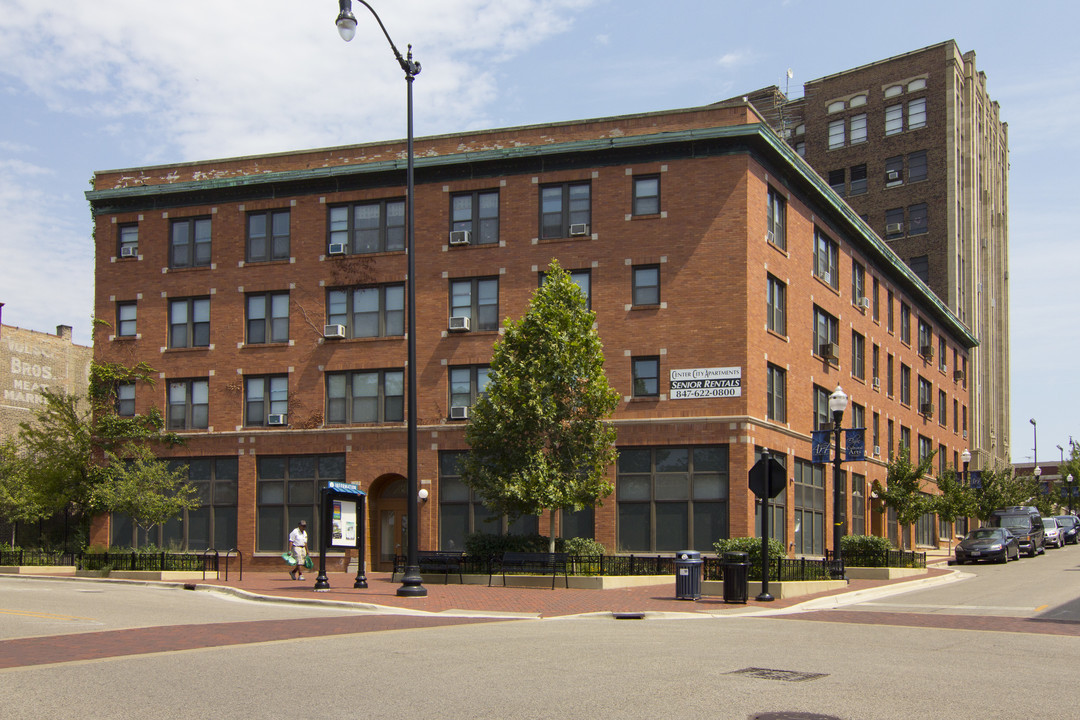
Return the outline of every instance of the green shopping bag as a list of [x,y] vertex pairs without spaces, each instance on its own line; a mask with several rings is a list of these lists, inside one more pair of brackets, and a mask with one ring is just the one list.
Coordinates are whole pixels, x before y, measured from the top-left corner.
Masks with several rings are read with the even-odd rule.
[[297,563],[296,557],[290,552],[286,552],[282,554],[282,558],[287,564],[294,567]]
[[311,555],[306,555],[304,563],[304,567],[307,569],[313,569],[313,561]]

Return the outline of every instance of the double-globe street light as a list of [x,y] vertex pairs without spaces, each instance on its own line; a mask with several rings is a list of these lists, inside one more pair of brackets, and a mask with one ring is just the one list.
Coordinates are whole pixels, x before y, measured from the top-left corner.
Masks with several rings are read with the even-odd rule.
[[833,537],[834,558],[838,568],[843,568],[843,559],[841,545],[844,527],[843,510],[843,505],[841,493],[841,430],[843,415],[848,403],[848,397],[839,385],[829,397],[828,404],[833,420],[834,446],[833,469],[833,481],[834,499],[833,518],[834,522]]
[[[406,178],[407,266],[406,288],[407,320],[407,499],[407,533],[406,566],[402,585],[395,594],[405,597],[425,597],[428,591],[423,587],[418,565],[418,513],[417,406],[415,268],[414,195],[413,110],[413,80],[421,71],[420,63],[412,59],[411,44],[407,50],[407,55],[403,57],[394,44],[377,13],[365,0],[356,0],[370,11],[378,23],[405,75],[407,86],[407,155]],[[340,36],[347,42],[353,39],[357,24],[352,8],[351,0],[339,0],[339,13],[336,23]]]

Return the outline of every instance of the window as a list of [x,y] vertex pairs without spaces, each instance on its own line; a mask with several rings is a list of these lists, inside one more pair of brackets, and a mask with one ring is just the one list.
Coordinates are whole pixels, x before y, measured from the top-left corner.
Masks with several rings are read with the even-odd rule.
[[880,447],[880,413],[874,412],[872,418],[872,445],[874,446],[875,454],[879,454],[875,451]]
[[450,316],[468,318],[471,323],[470,330],[498,330],[499,319],[498,312],[498,278],[471,278],[450,281]]
[[814,274],[835,289],[839,289],[838,258],[839,254],[837,243],[826,236],[820,230],[815,228],[815,261]]
[[866,164],[861,164],[850,168],[850,195],[866,194],[867,190],[867,168]]
[[864,94],[860,94],[852,97],[848,103],[848,107],[853,108],[865,106],[867,101],[867,96]]
[[830,122],[828,126],[828,149],[835,149],[845,146],[845,122],[842,118]]
[[795,144],[795,150],[797,154],[801,157],[805,157],[805,148],[806,146],[805,141],[800,141]]
[[825,466],[812,464],[796,458],[791,487],[794,534],[793,539],[793,550],[796,555],[824,555],[825,519]]
[[135,414],[135,383],[119,383],[116,387],[116,412],[118,416],[125,417],[133,417]]
[[[575,283],[584,296],[587,309],[591,308],[591,270],[570,270],[567,271],[570,276],[571,281]],[[539,272],[539,282],[538,286],[542,286],[545,281],[547,276],[546,272]]]
[[135,302],[123,302],[117,304],[117,316],[116,335],[119,337],[135,337],[137,332],[136,328],[137,306]]
[[119,254],[120,258],[127,257],[135,257],[138,253],[138,224],[126,224],[119,226],[118,232]]
[[900,371],[900,400],[903,405],[911,406],[911,371],[910,367],[901,362]]
[[886,187],[892,187],[903,183],[903,156],[898,156],[887,158],[885,162],[885,183]]
[[652,215],[660,213],[660,177],[654,176],[635,177],[633,181],[633,215]]
[[659,357],[639,357],[631,359],[632,367],[632,379],[633,397],[657,397],[659,393]]
[[563,238],[575,235],[588,235],[591,218],[590,201],[590,182],[580,182],[545,186],[540,189],[540,235],[541,239],[554,238]]
[[[769,501],[769,536],[778,540],[786,546],[786,508],[788,491],[786,486],[783,491]],[[763,504],[758,500],[755,504],[755,537],[761,538],[762,534],[762,512]],[[786,455],[782,455],[774,451],[770,451],[771,457],[783,466],[786,470],[788,466],[788,459]],[[761,457],[762,447],[755,447],[755,464]]]
[[633,267],[632,303],[636,306],[660,305],[660,288],[659,265]]
[[905,344],[910,345],[911,341],[911,312],[909,307],[905,302],[900,302],[900,339]]
[[829,357],[836,348],[828,347],[838,345],[838,319],[815,305],[814,310],[814,320],[813,337],[814,345],[812,350],[814,354],[834,362],[838,361],[839,357]]
[[838,169],[828,171],[828,182],[830,186],[836,193],[842,197],[846,194],[846,169]]
[[768,274],[767,279],[766,308],[766,328],[781,335],[786,335],[786,285],[774,276]]
[[918,320],[918,342],[919,354],[923,356],[932,356],[933,350],[933,330],[932,326],[920,317]]
[[178,430],[208,429],[208,380],[192,379],[191,380],[171,380],[168,385],[168,430]]
[[885,107],[885,136],[896,134],[902,132],[903,128],[903,106],[900,104]]
[[927,154],[925,150],[911,153],[908,156],[908,178],[910,182],[914,182],[927,179]]
[[947,344],[944,335],[938,335],[938,369],[942,372],[947,372]]
[[927,415],[932,415],[934,407],[933,388],[931,382],[919,376],[918,379],[918,410],[920,414]]
[[938,422],[943,427],[947,427],[947,419],[948,405],[947,396],[944,390],[938,390]]
[[839,101],[834,101],[828,104],[827,109],[827,113],[831,114],[842,111],[846,108],[846,103],[842,100],[837,100]]
[[864,112],[851,117],[849,122],[850,126],[850,144],[854,144],[866,142],[867,138],[867,116]]
[[919,78],[908,83],[907,88],[907,92],[913,92],[919,90],[925,89],[927,85],[926,78]]
[[490,370],[489,366],[465,366],[449,368],[449,398],[451,407],[471,407],[481,395],[486,394],[487,387],[489,382]]
[[865,512],[866,504],[866,499],[865,495],[866,481],[865,476],[853,473],[852,478],[851,526],[848,532],[853,535],[866,535],[866,530]]
[[876,387],[880,382],[880,347],[876,344],[872,344],[872,364],[871,373]]
[[170,233],[170,268],[205,267],[210,266],[211,250],[211,218],[192,218],[172,221]]
[[235,457],[227,458],[204,458],[170,461],[170,470],[184,470],[184,479],[197,490],[198,507],[183,511],[180,516],[146,530],[134,523],[130,517],[117,513],[111,515],[111,544],[116,547],[173,547],[187,551],[202,551],[211,548],[236,548],[237,526],[237,494],[238,462]]
[[328,291],[328,324],[341,325],[346,328],[345,336],[349,338],[401,336],[405,334],[404,321],[404,310],[405,296],[404,285],[394,284],[358,288],[336,289]]
[[716,540],[728,536],[728,450],[726,446],[697,447],[620,448],[617,464],[617,544],[619,552],[649,551],[654,552],[674,551],[686,548],[708,550]]
[[851,414],[850,427],[857,429],[866,429],[865,414],[865,407],[856,403],[851,403]]
[[925,202],[910,206],[908,210],[909,224],[908,235],[924,234],[928,232],[928,206]]
[[929,271],[929,255],[913,256],[908,261],[909,266],[916,276],[925,283],[929,284],[930,280]]
[[904,208],[894,208],[892,209],[887,209],[885,213],[886,232],[885,236],[887,240],[902,237],[904,234]]
[[256,427],[271,425],[286,425],[288,413],[288,375],[276,375],[276,376],[245,377],[245,425]]
[[894,393],[894,356],[891,354],[887,354],[886,361],[886,392],[888,397],[893,397]]
[[209,298],[187,298],[172,300],[169,305],[169,344],[169,348],[209,347],[209,334],[210,302]]
[[859,379],[865,379],[865,339],[863,335],[852,330],[852,372],[853,376]]
[[918,461],[921,462],[932,455],[934,451],[933,448],[933,443],[931,439],[920,434],[918,437]]
[[865,282],[865,269],[863,265],[856,260],[852,259],[852,302],[858,304],[866,297]]
[[895,425],[893,420],[889,419],[887,422],[887,453],[890,460],[894,457],[894,453],[895,447],[894,443],[895,433]]
[[894,304],[893,290],[887,290],[887,332],[893,334],[895,329],[894,322],[894,316],[893,312]]
[[771,187],[768,189],[767,208],[767,241],[782,249],[786,249],[786,200],[778,191]]
[[405,250],[405,200],[383,200],[333,207],[329,208],[329,241],[331,254],[360,254],[401,251]]
[[887,88],[884,92],[884,97],[888,99],[903,94],[905,88],[901,85],[894,85]]
[[302,519],[308,523],[309,538],[319,538],[321,530],[319,507],[320,491],[330,481],[345,482],[345,455],[258,456],[256,466],[256,551],[280,553],[291,531]]
[[451,198],[451,231],[466,231],[470,233],[470,244],[497,244],[499,240],[499,193],[495,191],[477,191],[454,194]]
[[908,102],[908,114],[907,121],[909,130],[925,127],[927,123],[926,108],[926,98],[920,98]]
[[814,422],[813,427],[819,430],[834,430],[834,423],[829,408],[829,397],[831,393],[829,389],[815,385],[813,387],[813,400]]
[[876,322],[880,321],[880,281],[875,277],[872,284],[872,319]]
[[786,371],[778,366],[769,363],[766,370],[767,374],[767,401],[766,416],[768,420],[781,423],[786,422]]
[[400,422],[404,420],[404,374],[402,370],[378,370],[374,371],[326,373],[327,402],[326,419],[327,424],[371,423],[382,422]]
[[[464,551],[466,537],[473,533],[503,534],[508,532],[518,535],[536,534],[539,530],[539,520],[537,516],[523,516],[510,524],[505,517],[500,518],[485,507],[482,499],[460,480],[460,465],[466,455],[466,451],[440,451],[439,456],[439,549],[446,551]],[[563,534],[570,537],[564,529]]]
[[911,429],[902,425],[900,427],[900,451],[902,455],[910,460],[912,446],[911,439]]
[[247,343],[252,344],[275,343],[286,343],[289,339],[289,292],[284,292],[252,294],[247,296]]
[[290,255],[290,211],[286,209],[249,213],[247,217],[247,262],[263,262],[275,260],[287,260]]

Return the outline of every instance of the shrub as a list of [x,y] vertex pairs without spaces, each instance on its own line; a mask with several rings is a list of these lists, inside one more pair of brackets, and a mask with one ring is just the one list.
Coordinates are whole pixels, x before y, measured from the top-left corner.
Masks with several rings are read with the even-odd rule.
[[871,535],[849,535],[841,537],[841,546],[842,554],[846,556],[881,556],[894,549],[888,539]]
[[602,544],[591,538],[573,537],[575,538],[560,538],[556,540],[556,546],[557,550],[567,552],[573,556],[582,556],[589,557],[602,556],[606,554],[606,549]]
[[[741,537],[737,538],[720,539],[714,543],[714,548],[718,556],[722,557],[723,553],[736,551],[747,552],[752,567],[759,567],[761,560],[761,538]],[[769,558],[782,558],[787,556],[783,543],[775,538],[769,538]]]
[[[465,548],[468,555],[480,558],[498,557],[504,552],[547,552],[549,548],[549,537],[540,534],[520,535],[498,535],[486,533],[472,533],[466,537]],[[556,538],[556,551],[579,556],[596,556],[606,554],[605,546],[590,538]]]

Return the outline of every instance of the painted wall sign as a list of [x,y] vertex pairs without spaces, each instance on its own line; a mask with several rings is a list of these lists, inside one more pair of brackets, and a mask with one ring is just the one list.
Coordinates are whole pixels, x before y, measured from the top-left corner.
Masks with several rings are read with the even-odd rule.
[[678,369],[670,371],[670,399],[679,399],[741,397],[741,367],[728,367],[726,368],[712,368]]

